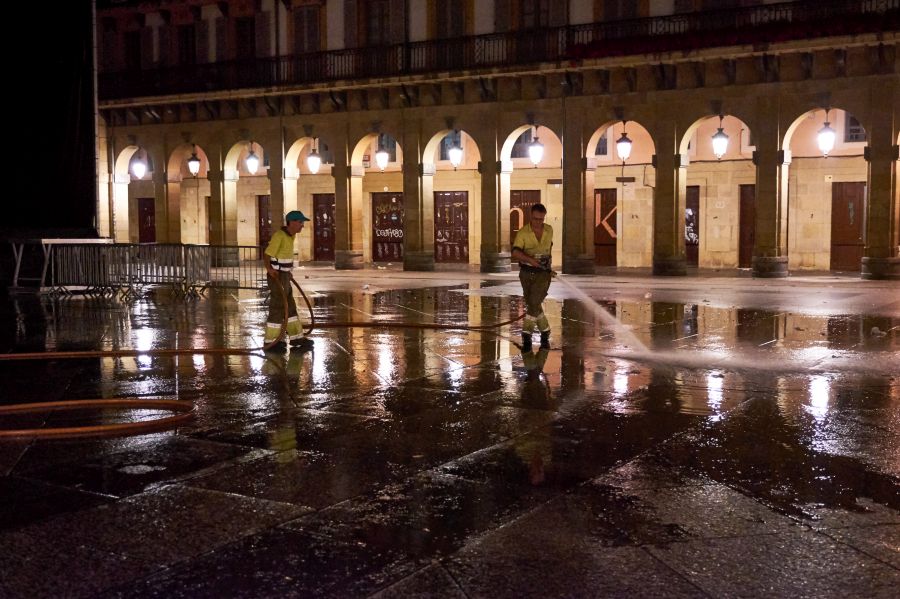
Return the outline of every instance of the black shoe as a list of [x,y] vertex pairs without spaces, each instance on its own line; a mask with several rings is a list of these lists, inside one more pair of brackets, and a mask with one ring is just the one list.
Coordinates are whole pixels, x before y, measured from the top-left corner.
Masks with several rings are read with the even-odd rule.
[[550,349],[550,343],[549,339],[550,335],[550,330],[546,331],[542,331],[540,334],[540,349]]
[[290,341],[291,348],[303,351],[308,351],[313,349],[314,345],[313,340],[305,336]]
[[265,351],[283,352],[286,349],[287,345],[284,341],[279,341],[272,346],[266,348]]
[[532,335],[529,333],[522,333],[522,345],[521,350],[524,352],[528,352],[532,351]]

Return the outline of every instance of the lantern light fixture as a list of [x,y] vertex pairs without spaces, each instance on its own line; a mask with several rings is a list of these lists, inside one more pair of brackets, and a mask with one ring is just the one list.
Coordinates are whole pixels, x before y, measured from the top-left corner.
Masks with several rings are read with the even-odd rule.
[[139,156],[132,161],[131,166],[131,170],[134,177],[139,180],[145,176],[147,169],[147,163]]
[[544,153],[544,145],[539,141],[539,137],[537,135],[537,126],[535,126],[533,130],[533,141],[529,144],[528,149],[529,158],[533,164],[536,169],[538,165],[542,160]]
[[379,140],[378,148],[375,154],[375,162],[379,169],[383,172],[387,165],[390,157],[388,152],[383,145],[380,139]]
[[459,142],[455,138],[451,146],[448,150],[448,157],[451,164],[456,171],[458,167],[461,164],[463,156],[463,151]]
[[724,132],[723,121],[723,115],[719,114],[720,123],[717,132],[712,136],[713,152],[718,160],[721,160],[727,151],[728,146],[729,136]]
[[248,171],[250,175],[255,175],[258,171],[260,160],[259,162],[259,158],[253,149],[253,143],[251,140],[249,147],[250,148],[249,153],[245,160],[245,164]]
[[827,157],[834,147],[836,138],[836,132],[830,125],[828,118],[828,114],[831,109],[826,109],[826,114],[824,126],[818,131],[817,138],[817,144],[824,157]]
[[193,145],[192,152],[191,156],[187,159],[187,163],[188,169],[191,175],[195,177],[199,174],[201,162],[197,155],[196,150],[196,145]]
[[[633,144],[632,140],[628,137],[626,132],[623,130],[621,137],[616,142],[616,151],[618,156],[623,163],[624,164],[630,156]],[[625,124],[625,121],[623,121],[623,128]]]
[[318,145],[318,138],[313,139],[313,146],[306,159],[308,168],[311,174],[317,174],[320,168],[322,161],[317,149]]

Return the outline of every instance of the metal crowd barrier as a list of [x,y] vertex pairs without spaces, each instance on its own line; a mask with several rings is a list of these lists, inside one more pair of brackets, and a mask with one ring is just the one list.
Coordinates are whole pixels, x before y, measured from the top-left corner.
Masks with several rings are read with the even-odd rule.
[[200,296],[209,286],[258,289],[265,286],[265,269],[261,261],[262,251],[259,247],[245,246],[211,246],[172,244],[111,244],[103,245],[74,243],[53,245],[50,257],[48,280],[41,289],[53,293],[69,293],[77,291],[94,294],[138,294],[146,286],[170,286],[176,293],[186,296]]

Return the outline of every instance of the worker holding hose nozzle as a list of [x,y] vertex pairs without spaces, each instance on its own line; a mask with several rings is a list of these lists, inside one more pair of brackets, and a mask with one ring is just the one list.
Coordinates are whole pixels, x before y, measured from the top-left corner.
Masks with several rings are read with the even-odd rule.
[[551,226],[544,223],[547,211],[543,204],[537,203],[532,206],[530,213],[530,221],[517,232],[512,249],[512,259],[517,260],[520,266],[519,276],[526,305],[526,314],[523,321],[522,340],[522,351],[531,352],[533,330],[536,325],[540,332],[541,339],[540,348],[549,349],[550,325],[541,305],[548,292],[551,278],[555,274],[551,267],[551,255],[553,232]]
[[[287,337],[291,346],[303,349],[312,349],[312,341],[302,334],[302,328],[293,296],[291,284],[294,250],[294,237],[304,228],[304,223],[310,220],[300,211],[294,210],[287,213],[285,217],[286,225],[274,233],[264,252],[263,260],[268,275],[267,280],[270,293],[264,343],[268,345],[278,339],[285,316],[285,301],[287,301]],[[283,349],[287,346],[284,341],[280,341],[269,349]]]

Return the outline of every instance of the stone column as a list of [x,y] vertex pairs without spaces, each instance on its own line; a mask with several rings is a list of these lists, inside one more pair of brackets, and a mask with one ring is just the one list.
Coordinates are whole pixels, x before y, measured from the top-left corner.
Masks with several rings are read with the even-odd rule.
[[[435,165],[431,163],[411,164],[409,169],[404,161],[404,270],[425,271],[435,271],[434,248],[434,205],[433,184]],[[407,192],[411,189],[415,189],[414,195]],[[411,218],[410,208],[416,217]]]
[[363,258],[361,232],[362,180],[364,170],[362,166],[352,166],[347,163],[347,140],[336,140],[336,146],[343,148],[334,152],[335,163],[332,168],[335,185],[335,269],[359,269],[363,267]]
[[[481,176],[481,231],[482,239],[480,253],[481,272],[510,272],[509,229],[509,174],[511,170],[511,161],[505,170],[498,160],[495,135],[490,144],[480,148],[482,161],[478,163]],[[505,176],[505,185],[502,183]]]
[[787,237],[787,223],[788,173],[791,156],[789,151],[780,150],[779,112],[776,98],[761,97],[758,108],[762,117],[758,119],[758,133],[756,137],[756,150],[753,155],[753,161],[756,166],[756,203],[755,244],[752,261],[752,273],[755,278],[780,278],[788,276]]
[[653,195],[653,246],[652,271],[653,275],[681,276],[686,275],[686,264],[684,234],[684,221],[686,186],[686,171],[689,161],[687,154],[672,153],[671,149],[678,147],[675,128],[671,125],[660,128],[666,137],[654,140],[658,152],[652,160],[656,171],[656,184]]
[[218,165],[210,161],[209,169],[207,173],[207,177],[210,187],[209,216],[209,239],[211,245],[225,245],[224,214],[224,200],[223,173]]
[[267,172],[267,176],[269,180],[271,220],[273,224],[282,223],[283,225],[284,216],[288,210],[285,204],[284,188],[285,184],[283,157],[281,150],[268,153],[269,165]]
[[582,136],[581,119],[573,114],[578,114],[574,109],[566,112],[568,118],[564,121],[562,161],[563,183],[563,230],[557,234],[556,242],[562,241],[563,247],[563,257],[562,272],[574,274],[592,274],[594,270],[593,249],[593,201],[589,202],[587,198],[593,198],[593,172],[590,173],[590,182],[587,177],[587,162],[583,152],[584,140]]
[[115,242],[120,243],[130,243],[129,186],[131,178],[128,173],[121,174],[117,173],[113,173],[112,194],[112,221],[111,225],[112,233]]
[[[874,121],[866,126],[870,144],[865,149],[865,158],[867,162],[867,196],[864,255],[862,259],[861,278],[866,279],[883,279],[900,280],[900,256],[898,223],[897,172],[897,162],[900,152],[895,142],[897,132],[892,127],[890,111],[886,108],[873,111]],[[874,105],[881,106],[885,99],[891,97],[890,91],[879,87],[879,94],[887,93],[887,97],[880,97]]]
[[167,172],[165,168],[161,168],[157,164],[152,175],[152,179],[154,198],[154,204],[156,208],[156,243],[178,243],[179,239],[173,239],[172,234],[172,230],[178,223],[177,206],[174,215],[172,212],[173,207],[169,205],[169,192],[167,180]]

